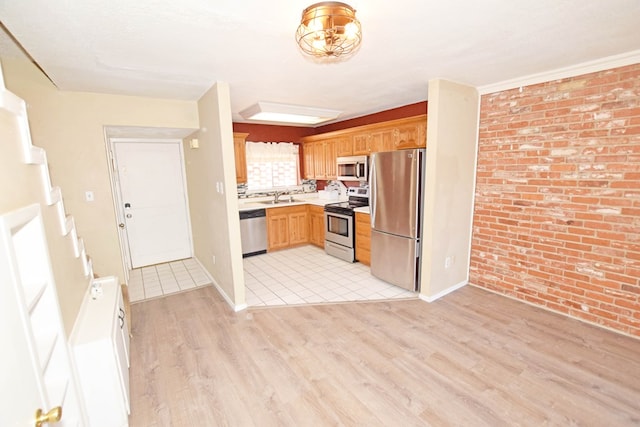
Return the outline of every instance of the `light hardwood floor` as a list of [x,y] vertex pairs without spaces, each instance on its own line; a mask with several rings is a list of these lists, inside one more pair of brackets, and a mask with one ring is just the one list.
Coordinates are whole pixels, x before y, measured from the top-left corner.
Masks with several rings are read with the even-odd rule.
[[322,426],[326,425],[395,426],[542,426],[640,426],[640,340],[626,337],[468,286],[430,304],[419,300],[251,309],[234,314],[212,286],[132,305],[133,333],[131,353],[131,426]]

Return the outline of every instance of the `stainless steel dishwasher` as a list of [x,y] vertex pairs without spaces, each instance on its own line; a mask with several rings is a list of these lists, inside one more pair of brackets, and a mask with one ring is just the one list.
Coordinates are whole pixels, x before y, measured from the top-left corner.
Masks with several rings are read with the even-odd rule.
[[267,247],[267,236],[266,213],[266,209],[254,209],[256,210],[240,211],[240,220],[241,242],[243,258],[246,257],[266,253]]

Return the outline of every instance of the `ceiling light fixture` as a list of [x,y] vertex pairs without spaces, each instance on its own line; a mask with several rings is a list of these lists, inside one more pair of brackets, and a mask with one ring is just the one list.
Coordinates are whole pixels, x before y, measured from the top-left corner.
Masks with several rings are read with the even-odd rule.
[[301,22],[296,33],[296,40],[302,51],[315,57],[336,57],[354,52],[358,47],[362,39],[361,25],[355,16],[355,9],[345,3],[337,2],[319,2],[308,7],[303,11]]
[[239,113],[244,119],[249,120],[267,122],[273,122],[297,124],[308,125],[313,125],[325,122],[336,118],[340,115],[341,111],[320,108],[290,105],[267,102],[259,102],[244,110]]

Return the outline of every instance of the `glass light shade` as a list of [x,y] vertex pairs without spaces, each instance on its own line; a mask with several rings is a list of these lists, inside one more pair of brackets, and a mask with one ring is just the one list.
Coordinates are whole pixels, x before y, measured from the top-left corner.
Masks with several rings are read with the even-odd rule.
[[261,101],[247,108],[239,113],[244,119],[254,121],[269,122],[288,123],[306,125],[314,125],[335,119],[340,115],[341,111],[315,107],[300,106]]
[[336,57],[354,52],[358,47],[362,39],[361,25],[355,16],[355,10],[347,4],[339,2],[322,2],[311,5],[303,11],[301,22],[296,33],[296,40],[303,52],[316,57]]

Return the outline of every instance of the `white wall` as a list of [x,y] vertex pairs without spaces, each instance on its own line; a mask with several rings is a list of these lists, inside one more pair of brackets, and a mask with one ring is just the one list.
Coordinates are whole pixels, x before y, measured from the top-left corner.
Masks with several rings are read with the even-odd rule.
[[[469,255],[471,238],[478,128],[479,96],[475,88],[444,80],[431,80],[429,84],[428,119],[426,165],[421,284],[421,298],[431,301],[468,283]],[[446,257],[452,257],[453,262],[449,268],[445,268]]]

